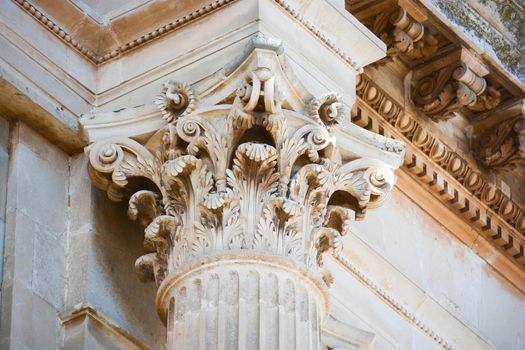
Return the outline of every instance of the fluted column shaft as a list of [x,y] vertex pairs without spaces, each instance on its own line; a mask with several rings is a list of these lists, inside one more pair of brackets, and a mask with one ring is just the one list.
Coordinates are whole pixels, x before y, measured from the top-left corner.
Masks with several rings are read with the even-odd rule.
[[159,290],[157,301],[160,313],[166,317],[168,340],[167,348],[171,350],[194,349],[297,349],[314,350],[319,349],[320,323],[326,312],[326,295],[323,286],[305,272],[275,260],[240,257],[242,258],[229,258],[203,264],[187,272],[166,280]]

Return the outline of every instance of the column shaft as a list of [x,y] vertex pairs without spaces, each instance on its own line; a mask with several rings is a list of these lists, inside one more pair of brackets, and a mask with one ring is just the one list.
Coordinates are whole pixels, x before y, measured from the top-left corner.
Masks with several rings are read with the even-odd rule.
[[194,349],[218,350],[241,349],[296,349],[319,350],[320,320],[324,311],[324,294],[317,284],[306,276],[283,267],[250,261],[235,260],[237,261],[222,261],[217,264],[199,266],[196,270],[168,281],[169,286],[161,287],[159,302],[167,308],[168,350]]

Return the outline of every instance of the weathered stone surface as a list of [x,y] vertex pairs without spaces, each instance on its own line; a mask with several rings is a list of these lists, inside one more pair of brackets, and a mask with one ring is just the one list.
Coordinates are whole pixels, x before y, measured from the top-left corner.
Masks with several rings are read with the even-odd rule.
[[[415,283],[419,289],[431,298],[457,320],[477,331],[497,348],[519,349],[525,330],[525,325],[521,321],[525,315],[525,307],[523,295],[507,282],[498,277],[484,261],[466,246],[451,238],[446,230],[410,201],[402,192],[395,190],[391,201],[382,208],[368,215],[374,219],[352,224],[351,232],[366,244],[361,248],[355,243],[346,245],[352,260],[360,262],[364,270],[377,277],[383,287],[401,297],[403,302],[416,310],[423,302],[420,296],[413,294],[396,282],[395,273],[400,273]],[[394,272],[382,271],[385,267],[364,252],[365,246],[370,247],[380,256],[395,267]],[[436,323],[434,330],[444,327],[450,322],[435,316],[428,318]],[[499,338],[491,336],[497,324],[507,326],[497,334],[505,333],[509,336]],[[467,339],[464,332],[457,332],[454,337]],[[412,224],[401,229],[401,222],[409,222]],[[433,314],[437,315],[438,306],[432,306]],[[514,321],[509,324],[506,323],[511,313]]]
[[[126,349],[164,349],[167,329],[172,342],[214,343],[219,333],[231,347],[256,342],[269,349],[279,342],[302,349],[306,323],[322,329],[321,336],[333,331],[324,345],[345,349],[524,349],[525,231],[523,169],[520,162],[506,175],[495,171],[519,158],[521,126],[509,131],[499,118],[500,108],[523,97],[522,63],[519,14],[509,15],[506,1],[379,0],[232,0],[177,2],[74,1],[8,0],[0,2],[0,114],[11,122],[13,129],[8,173],[6,146],[7,121],[0,119],[0,233],[5,219],[5,259],[0,321],[0,348]],[[206,240],[190,240],[190,248],[163,250],[171,220],[158,219],[159,231],[150,224],[151,215],[170,210],[187,221],[172,226],[184,228],[181,237],[189,237],[195,221],[203,236],[236,226],[234,221],[212,220],[232,207],[232,197],[244,203],[238,235],[251,242],[251,232],[270,238],[274,227],[282,232],[300,232],[308,243],[304,221],[318,218],[321,238],[313,248],[326,253],[320,275],[333,284],[327,295],[331,298],[329,320],[338,320],[340,328],[317,324],[315,315],[295,324],[302,309],[301,288],[314,290],[307,282],[316,269],[305,272],[294,265],[295,252],[283,250],[277,267],[264,258],[235,257],[235,267],[212,260],[224,252],[206,245]],[[125,217],[127,204],[116,205],[92,185],[87,175],[88,156],[80,153],[88,137],[95,142],[111,136],[130,137],[147,148],[143,155],[183,161],[165,167],[174,172],[160,181],[172,208],[145,191],[135,196],[130,205],[131,217],[148,226],[145,234]],[[341,194],[298,224],[296,213],[330,196],[326,194],[300,202],[293,189],[284,168],[314,167],[303,182],[313,184],[310,194],[325,189],[315,171],[358,160],[365,153],[393,168],[403,163],[398,142],[365,132],[361,127],[411,144],[392,200],[357,224],[367,208]],[[252,211],[260,202],[227,190],[242,182],[253,189],[253,170],[264,171],[262,162],[278,158],[276,198],[262,222]],[[283,160],[282,153],[293,159],[294,150],[280,142],[297,142],[290,131],[312,122],[330,130],[331,146],[306,149],[297,162]],[[445,76],[441,86],[416,108],[411,84],[453,65],[464,62],[474,74]],[[186,180],[205,188],[194,175],[211,169],[212,185],[204,201],[195,200],[193,218],[184,207],[187,186],[176,183]],[[253,48],[275,52],[282,71],[271,69],[278,84],[271,84],[262,68],[269,56],[259,56],[256,64],[241,66]],[[123,185],[122,172],[113,178],[96,179],[114,200],[121,193],[126,200],[136,189],[157,190],[153,185],[128,175],[128,193],[108,188],[105,179]],[[156,287],[153,282],[141,283],[133,270],[135,260],[143,277],[164,277],[160,308],[169,326],[165,328],[154,309]],[[358,97],[355,93],[356,73],[383,54],[385,46],[389,57],[360,75]],[[235,127],[242,130],[249,121],[247,136],[230,132],[225,121],[232,110],[237,113]],[[479,124],[487,122],[478,158],[473,151]],[[225,147],[215,139],[234,134],[241,148]],[[475,60],[446,60],[459,46]],[[166,277],[155,266],[167,256],[173,259]],[[188,85],[166,84],[157,111],[154,101],[168,78]],[[251,39],[260,32],[281,39],[266,43]],[[338,127],[346,118],[354,99],[358,100],[351,123]],[[420,107],[437,115],[455,118],[435,123]],[[107,166],[115,149],[111,147],[100,154]],[[394,182],[391,176],[369,178],[375,184]],[[1,200],[6,178],[8,201],[4,215]],[[458,96],[471,90],[477,98],[455,101]],[[236,254],[235,246],[240,240],[227,242],[225,251]],[[356,17],[378,35],[377,39],[347,11],[356,11]],[[126,162],[133,146],[115,143],[124,149]],[[186,101],[199,112],[184,114]],[[355,210],[348,221],[339,212]],[[369,203],[383,202],[371,193]],[[346,232],[343,251],[339,233]],[[197,260],[182,258],[187,251]],[[219,157],[226,148],[227,162]],[[223,168],[232,172],[221,178]],[[495,167],[490,160],[502,158]]]
[[9,131],[9,123],[0,116],[0,305],[1,303],[1,295],[3,275],[4,257],[4,248],[6,223],[7,188],[8,165]]
[[164,347],[165,341],[165,330],[152,306],[154,302],[156,289],[153,283],[142,284],[134,272],[134,262],[143,252],[143,236],[139,228],[132,224],[125,216],[125,205],[116,206],[108,200],[105,194],[94,190],[94,213],[92,219],[95,228],[87,233],[87,263],[85,267],[87,275],[87,281],[86,301],[96,309],[105,314],[108,318],[131,334],[149,348],[160,349]]
[[8,153],[9,131],[9,125],[8,121],[0,117],[0,221],[5,222],[6,203],[7,189],[8,163]]
[[4,298],[2,302],[11,302],[8,306],[12,309],[8,312],[4,309],[2,314],[5,318],[2,319],[2,348],[17,349],[41,349],[39,348],[53,349],[58,346],[59,336],[59,326],[57,312],[52,306],[25,286],[15,281],[12,285],[8,285],[4,293],[4,297],[9,294],[10,298]]
[[65,273],[64,255],[67,212],[66,200],[67,192],[68,161],[66,156],[26,126],[16,123],[13,133],[12,150],[9,166],[8,190],[7,225],[4,254],[4,275],[2,295],[4,300],[8,301],[3,307],[2,315],[5,319],[1,333],[3,344],[8,344],[12,348],[18,347],[32,349],[40,347],[54,348],[58,342],[58,320],[57,315],[63,303],[64,289],[63,277]]
[[33,234],[33,257],[32,288],[35,293],[52,305],[57,310],[61,310],[64,304],[65,277],[67,268],[65,258],[66,248],[65,243],[67,242],[64,238],[55,236],[36,224]]

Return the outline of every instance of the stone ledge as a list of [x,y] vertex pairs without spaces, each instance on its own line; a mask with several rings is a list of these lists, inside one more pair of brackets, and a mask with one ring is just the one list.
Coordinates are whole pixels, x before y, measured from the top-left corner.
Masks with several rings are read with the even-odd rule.
[[[87,303],[81,303],[70,309],[59,314],[59,318],[65,330],[64,342],[63,346],[66,348],[76,348],[83,343],[88,335],[83,333],[92,332],[100,333],[97,337],[97,342],[103,341],[107,341],[111,348],[119,349],[125,349],[146,350],[149,348],[126,331],[108,319],[105,315],[98,311]],[[82,330],[81,327],[88,327]]]

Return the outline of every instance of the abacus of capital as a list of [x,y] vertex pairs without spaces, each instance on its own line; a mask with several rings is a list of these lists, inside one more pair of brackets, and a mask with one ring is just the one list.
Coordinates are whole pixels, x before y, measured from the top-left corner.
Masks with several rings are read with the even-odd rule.
[[367,131],[351,124],[347,105],[338,93],[330,92],[314,97],[283,67],[284,57],[270,39],[258,35],[252,39],[251,51],[234,66],[222,71],[223,80],[198,87],[171,80],[165,83],[155,103],[166,124],[143,143],[124,137],[102,139],[89,146],[89,173],[95,185],[106,191],[111,200],[129,200],[128,216],[145,227],[144,254],[134,264],[141,279],[153,279],[158,287],[156,302],[158,313],[167,325],[167,349],[319,349],[322,323],[329,314],[329,286],[333,277],[323,266],[323,254],[337,254],[352,221],[364,219],[367,209],[380,206],[388,197],[395,181],[394,170],[400,165],[405,144]]

